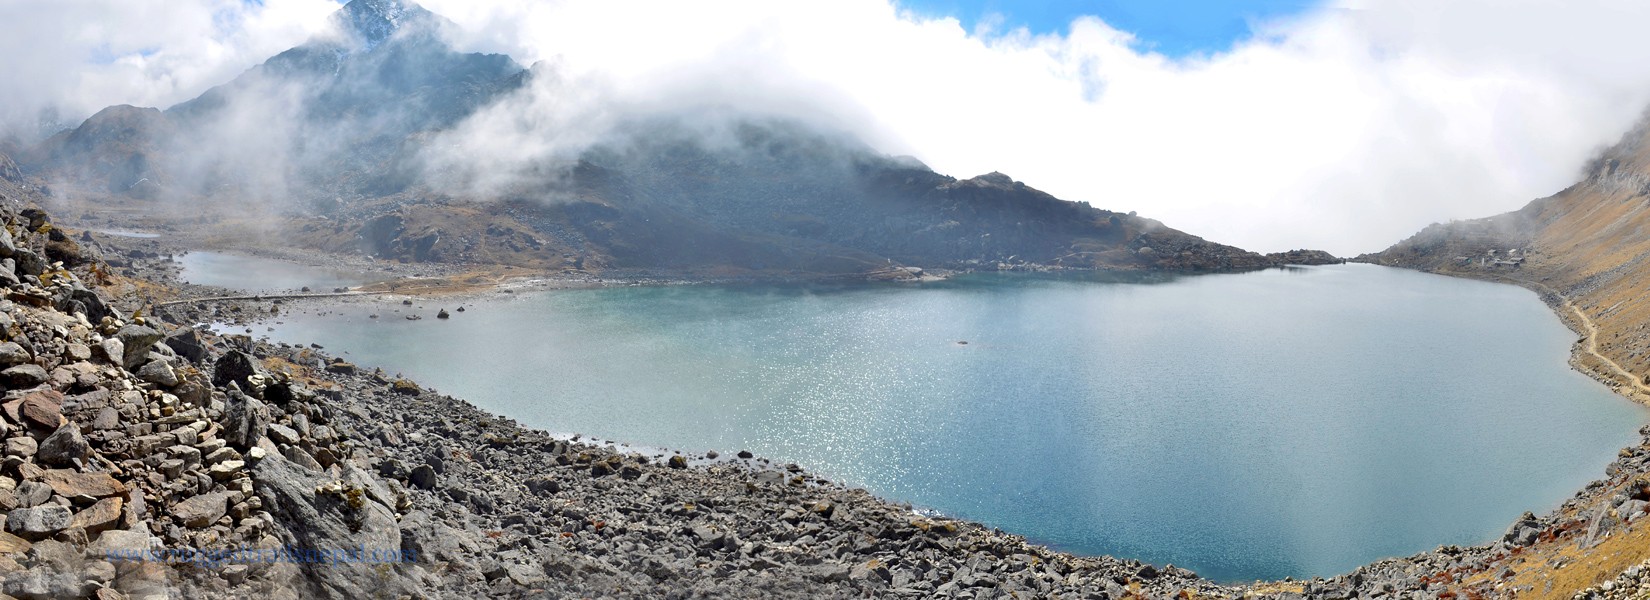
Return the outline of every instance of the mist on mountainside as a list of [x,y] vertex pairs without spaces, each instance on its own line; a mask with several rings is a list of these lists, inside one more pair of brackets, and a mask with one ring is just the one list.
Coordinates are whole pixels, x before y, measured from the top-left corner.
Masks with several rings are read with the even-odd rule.
[[23,163],[75,199],[96,204],[115,201],[137,210],[253,227],[263,242],[406,261],[512,265],[543,269],[650,269],[911,277],[923,268],[1088,268],[1224,270],[1262,267],[1282,261],[1207,241],[1145,218],[1058,199],[996,172],[964,181],[935,172],[916,159],[885,155],[850,128],[836,127],[823,105],[755,94],[741,102],[720,102],[718,94],[651,95],[642,103],[546,62],[525,69],[506,55],[456,52],[446,40],[454,24],[414,4],[393,0],[356,0],[334,14],[325,32],[192,99],[164,109],[114,106],[22,153]]
[[79,127],[46,140],[25,156],[44,172],[115,193],[131,193],[164,202],[192,203],[206,197],[291,210],[328,195],[356,193],[371,188],[411,134],[452,126],[518,83],[521,67],[506,56],[455,53],[439,37],[443,19],[419,7],[386,0],[362,0],[337,11],[325,32],[196,97],[161,111],[123,107],[105,108]]
[[[402,148],[461,173],[536,173],[626,118],[731,106],[737,112],[801,120],[823,129],[846,131],[884,154],[915,156],[941,173],[965,177],[996,170],[1011,174],[1054,195],[1122,212],[1137,211],[1211,238],[1264,250],[1323,246],[1344,255],[1373,250],[1424,225],[1507,210],[1565,187],[1593,149],[1611,142],[1650,100],[1650,80],[1632,24],[1650,8],[1607,2],[1530,2],[1511,12],[1496,3],[1373,0],[1313,8],[1283,20],[1254,23],[1248,36],[1209,54],[1169,55],[1100,19],[1080,18],[1053,32],[979,28],[879,0],[820,3],[729,0],[710,4],[429,0],[427,7],[455,23],[441,34],[460,53],[502,54],[547,74],[503,111],[448,131],[439,147]],[[21,35],[0,42],[7,55],[30,59],[0,62],[7,112],[43,116],[56,106],[56,120],[71,127],[109,104],[170,108],[327,29],[334,2],[299,0],[214,7],[222,20],[188,0],[140,11],[66,4],[0,6]]]

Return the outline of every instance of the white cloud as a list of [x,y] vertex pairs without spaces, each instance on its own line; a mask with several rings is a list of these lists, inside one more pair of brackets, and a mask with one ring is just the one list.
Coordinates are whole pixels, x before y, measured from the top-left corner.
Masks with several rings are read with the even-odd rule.
[[56,109],[64,119],[81,119],[110,104],[164,107],[191,98],[287,48],[297,45],[324,26],[327,16],[340,5],[332,0],[271,0],[262,3],[239,0],[51,0],[0,0],[0,98],[0,126],[31,122],[45,109]]
[[[779,1],[429,0],[423,4],[460,24],[457,40],[465,49],[508,53],[524,63],[551,59],[562,79],[472,124],[477,133],[515,133],[510,151],[485,156],[493,166],[568,151],[618,113],[723,104],[829,121],[858,131],[885,152],[915,155],[942,172],[965,177],[997,169],[1059,196],[1117,210],[1134,210],[1211,239],[1264,251],[1306,246],[1347,254],[1379,249],[1433,221],[1475,217],[1512,209],[1570,184],[1590,152],[1620,135],[1650,101],[1650,41],[1636,30],[1650,17],[1650,4],[1622,1],[1358,0],[1263,26],[1256,37],[1219,54],[1176,60],[1136,50],[1131,37],[1089,17],[1057,35],[965,29],[953,19],[921,19],[884,0]],[[60,45],[1,41],[0,81],[48,81],[57,100],[88,107],[117,102],[160,104],[180,100],[305,36],[328,6],[324,0],[269,0],[237,34],[220,35],[193,9],[178,20],[152,15],[175,2],[41,5],[0,0],[0,21],[44,40],[54,23],[70,31],[80,54],[46,56]],[[103,41],[118,51],[160,48],[130,65],[85,65],[84,49]],[[94,12],[120,12],[102,21],[155,31],[142,34],[92,28],[75,20]],[[57,11],[77,17],[32,17],[25,28],[7,13]],[[221,8],[238,2],[195,0],[187,6]]]

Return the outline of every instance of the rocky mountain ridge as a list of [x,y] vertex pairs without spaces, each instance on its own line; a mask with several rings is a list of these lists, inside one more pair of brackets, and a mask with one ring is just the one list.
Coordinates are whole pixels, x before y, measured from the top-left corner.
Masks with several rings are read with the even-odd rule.
[[630,117],[576,156],[540,166],[544,175],[495,192],[456,186],[429,163],[431,144],[496,102],[528,91],[536,77],[556,77],[553,68],[524,69],[506,56],[457,52],[440,37],[446,20],[404,0],[354,0],[333,16],[339,33],[319,36],[194,99],[164,110],[112,107],[28,150],[20,161],[24,170],[53,184],[62,208],[118,205],[123,212],[198,226],[203,213],[273,225],[284,243],[393,260],[506,264],[552,272],[630,269],[708,274],[831,275],[898,274],[904,266],[946,269],[1149,269],[1220,272],[1278,266],[1280,260],[1204,240],[1149,219],[1059,199],[997,173],[962,180],[939,174],[918,162],[883,155],[853,137],[799,121],[743,114],[659,114]]

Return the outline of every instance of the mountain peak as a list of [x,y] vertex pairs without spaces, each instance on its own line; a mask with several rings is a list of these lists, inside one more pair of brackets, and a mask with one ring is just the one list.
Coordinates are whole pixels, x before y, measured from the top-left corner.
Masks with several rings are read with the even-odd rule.
[[1016,182],[1011,177],[1000,172],[993,171],[993,172],[978,176],[961,182],[982,187],[992,187],[1006,189],[1010,189],[1016,186]]
[[439,24],[439,17],[415,3],[405,0],[353,0],[333,14],[333,20],[340,30],[353,35],[369,50],[377,46],[404,31],[434,31]]

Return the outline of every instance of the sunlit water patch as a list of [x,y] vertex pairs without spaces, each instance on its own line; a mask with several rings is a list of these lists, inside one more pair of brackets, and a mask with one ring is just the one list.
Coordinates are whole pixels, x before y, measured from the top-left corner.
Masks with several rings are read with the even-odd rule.
[[1173,563],[1222,580],[1333,575],[1374,559],[1494,539],[1524,510],[1548,510],[1595,477],[1645,420],[1645,412],[1566,366],[1571,334],[1530,291],[1360,264],[1132,282],[980,275],[924,286],[689,286],[560,291],[480,303],[448,320],[405,320],[405,313],[433,317],[441,301],[328,308],[326,316],[288,312],[271,336],[294,343],[318,342],[358,363],[384,367],[533,426],[682,449],[739,450],[796,462],[885,496],[995,526],[1065,550]]

